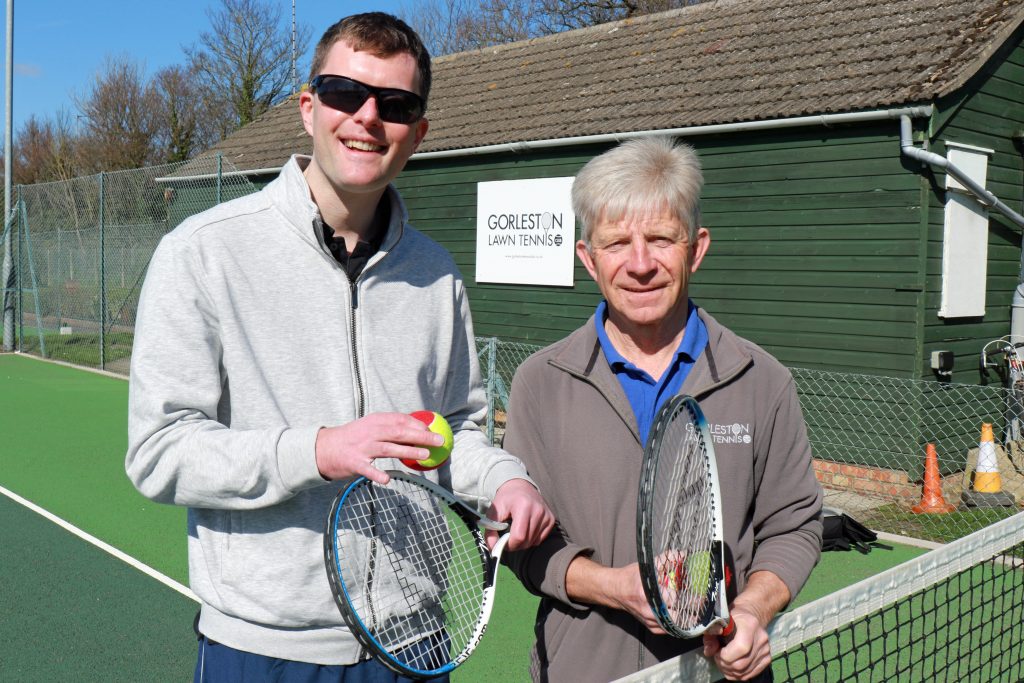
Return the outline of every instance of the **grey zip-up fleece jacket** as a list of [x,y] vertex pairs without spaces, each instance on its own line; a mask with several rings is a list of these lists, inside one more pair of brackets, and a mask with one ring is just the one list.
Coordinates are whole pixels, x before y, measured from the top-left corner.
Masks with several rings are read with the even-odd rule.
[[[322,664],[354,664],[360,651],[332,599],[324,565],[322,535],[330,504],[341,485],[321,479],[315,460],[315,438],[320,427],[343,424],[373,412],[433,410],[445,415],[456,434],[451,463],[429,474],[478,507],[485,507],[501,485],[512,478],[528,478],[520,461],[490,444],[478,426],[487,413],[466,292],[455,264],[443,248],[408,225],[406,210],[395,188],[388,188],[392,219],[381,248],[354,284],[324,246],[322,222],[301,171],[309,159],[297,156],[263,191],[223,204],[187,220],[162,240],[152,259],[140,300],[131,365],[127,473],[139,491],[152,500],[188,507],[189,584],[202,601],[200,630],[211,639],[251,653]],[[397,460],[377,460],[379,468],[402,468]]]
[[[604,566],[621,567],[636,562],[636,504],[642,451],[636,421],[626,395],[601,351],[592,319],[565,339],[531,356],[518,370],[512,386],[505,446],[521,458],[559,520],[558,531],[536,548],[508,555],[510,565],[529,590],[543,597],[538,615],[532,671],[536,680],[559,682],[610,681],[698,647],[700,639],[683,640],[653,635],[627,612],[573,603],[566,594],[565,579],[568,563],[582,552]],[[752,571],[769,570],[781,578],[795,597],[819,558],[821,490],[811,469],[811,452],[791,373],[766,352],[723,327],[703,310],[698,311],[708,330],[709,341],[680,390],[695,397],[705,412],[716,453],[722,490],[725,540],[735,560],[739,591]]]

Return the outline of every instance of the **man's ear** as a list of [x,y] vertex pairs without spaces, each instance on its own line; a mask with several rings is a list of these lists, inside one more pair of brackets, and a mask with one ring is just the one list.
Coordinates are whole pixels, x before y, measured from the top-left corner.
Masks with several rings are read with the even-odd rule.
[[595,264],[594,265],[593,257],[583,240],[578,240],[575,245],[576,253],[581,262],[587,270],[591,277],[595,282],[597,281]]
[[691,251],[690,270],[691,274],[696,272],[709,249],[711,240],[710,233],[707,228],[702,227],[698,229],[696,238],[690,246]]
[[305,130],[311,137],[313,134],[313,93],[307,89],[301,92],[299,98],[299,108]]
[[414,149],[417,149],[426,135],[429,128],[429,120],[425,117],[419,120],[416,125],[417,126],[415,138],[415,144]]

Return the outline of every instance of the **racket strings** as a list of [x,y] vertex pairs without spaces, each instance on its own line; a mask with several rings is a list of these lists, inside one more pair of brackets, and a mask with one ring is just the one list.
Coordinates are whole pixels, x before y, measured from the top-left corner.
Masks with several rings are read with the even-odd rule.
[[488,563],[481,551],[482,539],[479,532],[445,504],[439,504],[430,492],[410,482],[394,480],[387,488],[368,481],[349,494],[338,512],[335,538],[337,571],[350,607],[377,646],[404,666],[421,671],[435,671],[448,665],[462,652],[469,648],[482,606]]
[[658,502],[653,537],[658,588],[665,611],[675,626],[685,631],[709,622],[714,612],[714,587],[711,550],[714,539],[715,502],[707,464],[709,456],[701,431],[695,427],[697,417],[685,410],[681,411],[664,426],[663,445],[655,479],[654,500]]

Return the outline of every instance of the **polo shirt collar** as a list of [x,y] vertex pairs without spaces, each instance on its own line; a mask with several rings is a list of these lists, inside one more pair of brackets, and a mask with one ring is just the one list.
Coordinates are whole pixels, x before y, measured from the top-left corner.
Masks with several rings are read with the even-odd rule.
[[[681,359],[686,362],[693,363],[707,345],[707,335],[698,318],[697,309],[692,300],[688,300],[688,312],[684,335],[674,356],[674,362]],[[608,335],[604,325],[607,314],[607,303],[605,299],[598,304],[594,317],[595,331],[605,356],[609,364],[615,372],[626,370],[631,371],[638,371],[635,365],[629,361],[615,348]]]

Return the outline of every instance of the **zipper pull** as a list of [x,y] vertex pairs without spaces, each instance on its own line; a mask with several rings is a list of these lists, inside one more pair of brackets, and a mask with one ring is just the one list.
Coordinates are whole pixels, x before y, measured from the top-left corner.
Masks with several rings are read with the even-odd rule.
[[356,282],[350,282],[350,288],[352,300],[352,307],[353,313],[358,307],[358,288]]

